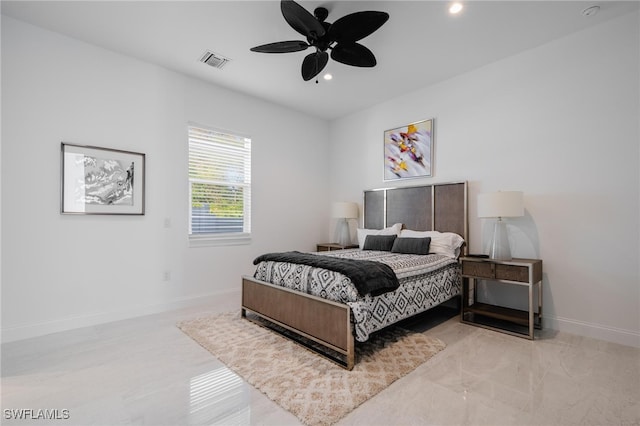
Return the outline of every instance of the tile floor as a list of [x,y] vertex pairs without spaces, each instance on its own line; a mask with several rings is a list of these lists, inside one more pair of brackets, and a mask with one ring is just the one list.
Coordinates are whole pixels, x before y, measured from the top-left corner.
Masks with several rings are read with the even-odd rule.
[[[177,321],[211,313],[234,310],[239,304],[239,294],[221,297],[216,306],[192,308],[59,333],[2,345],[2,411],[0,421],[3,425],[23,424],[88,425],[297,425],[299,420],[250,386],[175,327]],[[340,425],[640,425],[640,349],[551,331],[541,331],[534,342],[462,324],[446,309],[420,317],[406,326],[440,338],[447,344],[447,348],[342,419]],[[15,415],[43,416],[43,408],[63,419],[45,420],[18,420]]]

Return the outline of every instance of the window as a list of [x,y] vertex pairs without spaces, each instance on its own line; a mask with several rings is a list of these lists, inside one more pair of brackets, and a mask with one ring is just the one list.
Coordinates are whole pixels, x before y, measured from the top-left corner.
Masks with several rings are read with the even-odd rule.
[[190,124],[188,128],[189,152],[189,233],[191,241],[214,241],[226,243],[249,242],[251,227],[251,138]]

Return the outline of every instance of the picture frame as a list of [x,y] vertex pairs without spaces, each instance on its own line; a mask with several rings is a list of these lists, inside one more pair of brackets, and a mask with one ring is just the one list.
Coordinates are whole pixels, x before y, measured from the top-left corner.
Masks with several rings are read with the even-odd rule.
[[79,145],[61,142],[61,214],[108,215],[145,215],[145,154],[141,153],[86,145]]
[[416,178],[433,177],[434,118],[431,118],[384,131],[384,181]]

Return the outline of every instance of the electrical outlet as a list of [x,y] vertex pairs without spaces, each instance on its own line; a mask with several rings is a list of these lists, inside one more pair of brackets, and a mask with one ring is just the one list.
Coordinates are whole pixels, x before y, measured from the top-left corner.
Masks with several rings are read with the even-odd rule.
[[171,279],[171,272],[167,270],[168,271],[164,271],[163,276],[163,281],[170,281]]

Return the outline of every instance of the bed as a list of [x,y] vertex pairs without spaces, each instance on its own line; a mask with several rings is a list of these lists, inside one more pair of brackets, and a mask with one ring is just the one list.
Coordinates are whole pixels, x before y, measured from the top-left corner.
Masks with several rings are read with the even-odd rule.
[[[289,263],[288,258],[271,257],[259,258],[254,276],[242,276],[242,317],[265,319],[301,343],[310,342],[307,346],[350,370],[355,365],[355,341],[367,341],[370,335],[392,324],[427,310],[460,295],[462,279],[457,255],[464,255],[468,246],[467,182],[449,183],[370,190],[363,191],[363,227],[357,231],[361,248],[313,254],[299,254],[323,262],[377,262],[392,270],[397,278],[397,286],[364,294],[357,290],[357,281],[344,273],[299,263]],[[427,235],[434,236],[433,243],[442,235],[455,236],[465,241],[454,254],[430,248],[437,253],[421,255],[390,252],[386,250],[363,250],[363,235],[391,234],[390,230],[403,228],[401,236],[416,237]]]

